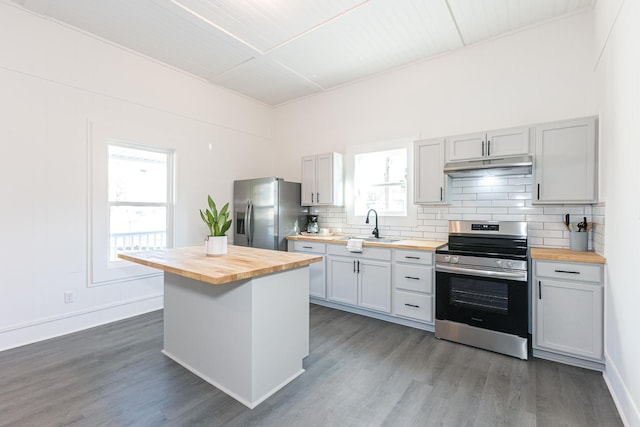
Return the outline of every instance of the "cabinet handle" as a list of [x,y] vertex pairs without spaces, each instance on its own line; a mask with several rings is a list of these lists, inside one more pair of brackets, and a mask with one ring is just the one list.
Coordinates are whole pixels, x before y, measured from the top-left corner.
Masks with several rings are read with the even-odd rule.
[[353,264],[353,272],[356,273],[356,262],[354,259]]
[[419,277],[405,276],[406,279],[419,280],[421,279]]
[[540,200],[540,183],[538,183],[537,186],[537,200]]
[[309,246],[301,246],[305,249],[313,249],[313,247]]
[[360,264],[358,259],[357,264],[357,272],[359,275],[360,271]]
[[541,281],[538,281],[539,294],[539,298],[541,301]]
[[557,270],[553,270],[557,273],[577,274],[580,274],[580,272],[578,271],[560,270],[556,269]]
[[405,256],[406,259],[414,259],[419,260],[420,258],[421,257],[411,256]]
[[485,156],[485,142],[483,139],[482,144],[482,156]]
[[488,140],[487,143],[487,156],[490,156],[490,140]]
[[314,203],[314,195],[312,191],[311,196],[311,202]]
[[316,195],[316,202],[319,203],[319,192],[317,192]]
[[421,307],[419,305],[409,304],[410,303],[405,303],[404,305],[410,307],[417,308]]
[[443,187],[440,187],[440,201],[443,201]]

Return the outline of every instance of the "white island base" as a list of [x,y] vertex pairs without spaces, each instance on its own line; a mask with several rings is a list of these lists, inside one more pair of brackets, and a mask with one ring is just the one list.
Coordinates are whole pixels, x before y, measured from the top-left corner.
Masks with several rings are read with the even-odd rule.
[[165,271],[164,284],[164,354],[251,409],[256,406],[304,372],[302,359],[309,354],[308,266],[219,285],[213,285]]

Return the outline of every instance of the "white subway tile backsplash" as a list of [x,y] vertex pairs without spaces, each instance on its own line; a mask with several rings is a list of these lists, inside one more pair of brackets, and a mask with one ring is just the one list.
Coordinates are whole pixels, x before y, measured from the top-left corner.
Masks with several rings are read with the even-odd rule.
[[483,194],[478,194],[478,200],[507,200],[510,198],[508,193],[481,193]]
[[491,219],[497,221],[521,221],[519,222],[525,221],[525,215],[511,215],[507,214],[505,215],[493,215]]
[[[605,233],[605,203],[594,205],[537,205],[532,203],[532,179],[531,175],[487,179],[461,178],[452,179],[449,189],[449,204],[445,206],[417,206],[417,223],[413,226],[392,226],[384,225],[384,218],[380,222],[380,234],[384,236],[417,238],[444,241],[448,238],[448,220],[477,220],[526,221],[528,225],[530,246],[539,246],[569,248],[569,234],[563,225],[564,215],[570,213],[573,227],[586,216],[588,222],[593,223],[593,228],[589,235],[589,248],[604,254]],[[336,232],[366,235],[371,233],[372,227],[364,224],[347,224],[347,215],[344,207],[312,207],[311,212],[319,215],[320,226]]]
[[462,201],[462,206],[467,207],[490,207],[491,205],[491,201],[489,200],[464,200],[466,201]]

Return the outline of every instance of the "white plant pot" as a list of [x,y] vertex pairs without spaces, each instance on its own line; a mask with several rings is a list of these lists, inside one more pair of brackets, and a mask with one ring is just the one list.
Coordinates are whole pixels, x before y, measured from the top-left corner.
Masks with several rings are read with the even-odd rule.
[[218,256],[227,254],[227,236],[207,236],[205,240],[205,252],[207,256]]

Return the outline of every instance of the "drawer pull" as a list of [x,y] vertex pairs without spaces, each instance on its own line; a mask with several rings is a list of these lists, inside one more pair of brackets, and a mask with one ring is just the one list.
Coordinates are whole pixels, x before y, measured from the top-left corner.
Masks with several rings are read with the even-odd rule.
[[410,303],[405,303],[404,305],[410,307],[417,308],[421,307],[419,305],[409,304]]
[[578,271],[560,270],[556,269],[557,270],[553,270],[557,273],[577,274],[580,274],[580,272]]
[[313,247],[311,246],[301,246],[305,249],[313,249]]
[[419,280],[421,279],[419,277],[405,276],[406,279]]
[[406,259],[414,259],[419,260],[420,258],[421,257],[413,256],[405,256]]

